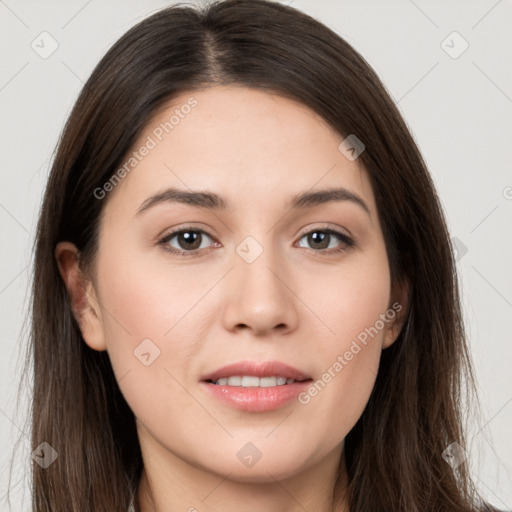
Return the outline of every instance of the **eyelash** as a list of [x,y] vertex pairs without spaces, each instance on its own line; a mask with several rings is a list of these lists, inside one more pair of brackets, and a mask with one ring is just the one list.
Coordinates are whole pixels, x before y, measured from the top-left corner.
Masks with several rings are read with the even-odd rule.
[[[356,245],[355,241],[342,232],[327,227],[325,228],[316,228],[305,233],[300,236],[299,240],[312,233],[320,232],[326,234],[333,235],[339,239],[342,243],[340,247],[333,249],[324,249],[320,250],[308,249],[317,253],[329,255],[341,253],[355,246]],[[168,245],[168,242],[177,235],[187,232],[201,233],[206,235],[215,241],[211,235],[202,229],[190,227],[185,227],[168,234],[158,242],[166,251],[174,255],[186,257],[192,257],[199,256],[202,254],[201,250],[196,249],[193,251],[185,251],[176,249]]]

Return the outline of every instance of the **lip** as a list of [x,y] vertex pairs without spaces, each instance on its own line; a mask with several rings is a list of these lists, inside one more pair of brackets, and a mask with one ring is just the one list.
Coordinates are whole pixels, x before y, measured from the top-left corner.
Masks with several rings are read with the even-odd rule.
[[208,382],[201,382],[200,384],[206,392],[215,397],[225,404],[236,409],[252,412],[262,412],[275,410],[289,403],[310,385],[311,380],[278,386],[264,387],[243,387],[222,385],[218,385]]
[[217,370],[202,377],[201,380],[204,381],[210,380],[214,381],[218,379],[233,376],[254,376],[261,377],[280,376],[297,380],[307,380],[312,378],[298,369],[278,361],[240,361],[225,366]]
[[[304,372],[279,361],[268,361],[264,362],[252,361],[241,361],[223,367],[203,377],[200,384],[205,391],[225,404],[237,409],[252,412],[262,412],[275,410],[287,404],[291,401],[310,384],[312,378]],[[219,385],[207,381],[214,381],[220,378],[244,375],[262,377],[279,376],[302,381],[284,385],[265,387],[250,387]]]

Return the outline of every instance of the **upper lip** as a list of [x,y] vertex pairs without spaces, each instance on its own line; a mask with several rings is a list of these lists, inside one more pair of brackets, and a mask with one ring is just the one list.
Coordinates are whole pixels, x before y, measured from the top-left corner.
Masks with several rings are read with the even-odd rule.
[[266,377],[277,376],[289,378],[296,380],[307,380],[312,378],[305,373],[284,363],[277,361],[242,361],[230,364],[216,370],[202,377],[202,381],[210,380],[214,381],[218,379],[233,376],[249,376]]

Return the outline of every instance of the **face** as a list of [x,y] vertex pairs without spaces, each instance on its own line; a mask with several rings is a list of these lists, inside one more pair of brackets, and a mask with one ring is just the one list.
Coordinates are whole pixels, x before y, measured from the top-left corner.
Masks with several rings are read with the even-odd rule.
[[[369,179],[359,160],[351,160],[338,148],[343,138],[306,106],[277,95],[240,87],[213,87],[178,96],[147,125],[128,158],[125,175],[102,200],[106,201],[101,222],[95,277],[86,294],[90,305],[80,320],[85,341],[95,350],[107,350],[122,392],[136,417],[143,453],[242,481],[262,481],[287,478],[328,458],[340,456],[344,438],[362,413],[375,382],[381,353],[398,335],[402,293],[391,285],[385,244]],[[308,382],[277,386],[277,381],[246,379],[244,383],[270,386],[251,388],[204,382],[205,377],[226,365],[243,361],[262,363],[278,361],[299,370]],[[206,201],[199,205],[172,199],[169,190],[215,194],[220,204]],[[340,189],[328,199],[296,201],[299,196],[329,189]],[[255,374],[248,369],[231,371],[230,376]],[[273,368],[275,377],[289,370]]]

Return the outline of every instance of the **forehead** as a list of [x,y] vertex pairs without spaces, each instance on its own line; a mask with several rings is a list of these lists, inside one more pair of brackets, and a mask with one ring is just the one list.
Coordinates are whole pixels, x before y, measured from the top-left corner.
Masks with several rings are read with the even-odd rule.
[[216,86],[182,93],[158,111],[144,129],[123,163],[127,170],[109,199],[117,206],[120,200],[132,211],[137,210],[146,198],[168,187],[196,190],[206,189],[215,191],[229,200],[230,206],[250,206],[267,207],[269,202],[287,202],[290,197],[310,189],[342,186],[363,197],[371,209],[376,208],[366,172],[358,160],[350,161],[338,148],[344,138],[316,113],[303,104],[271,92],[235,86]]

